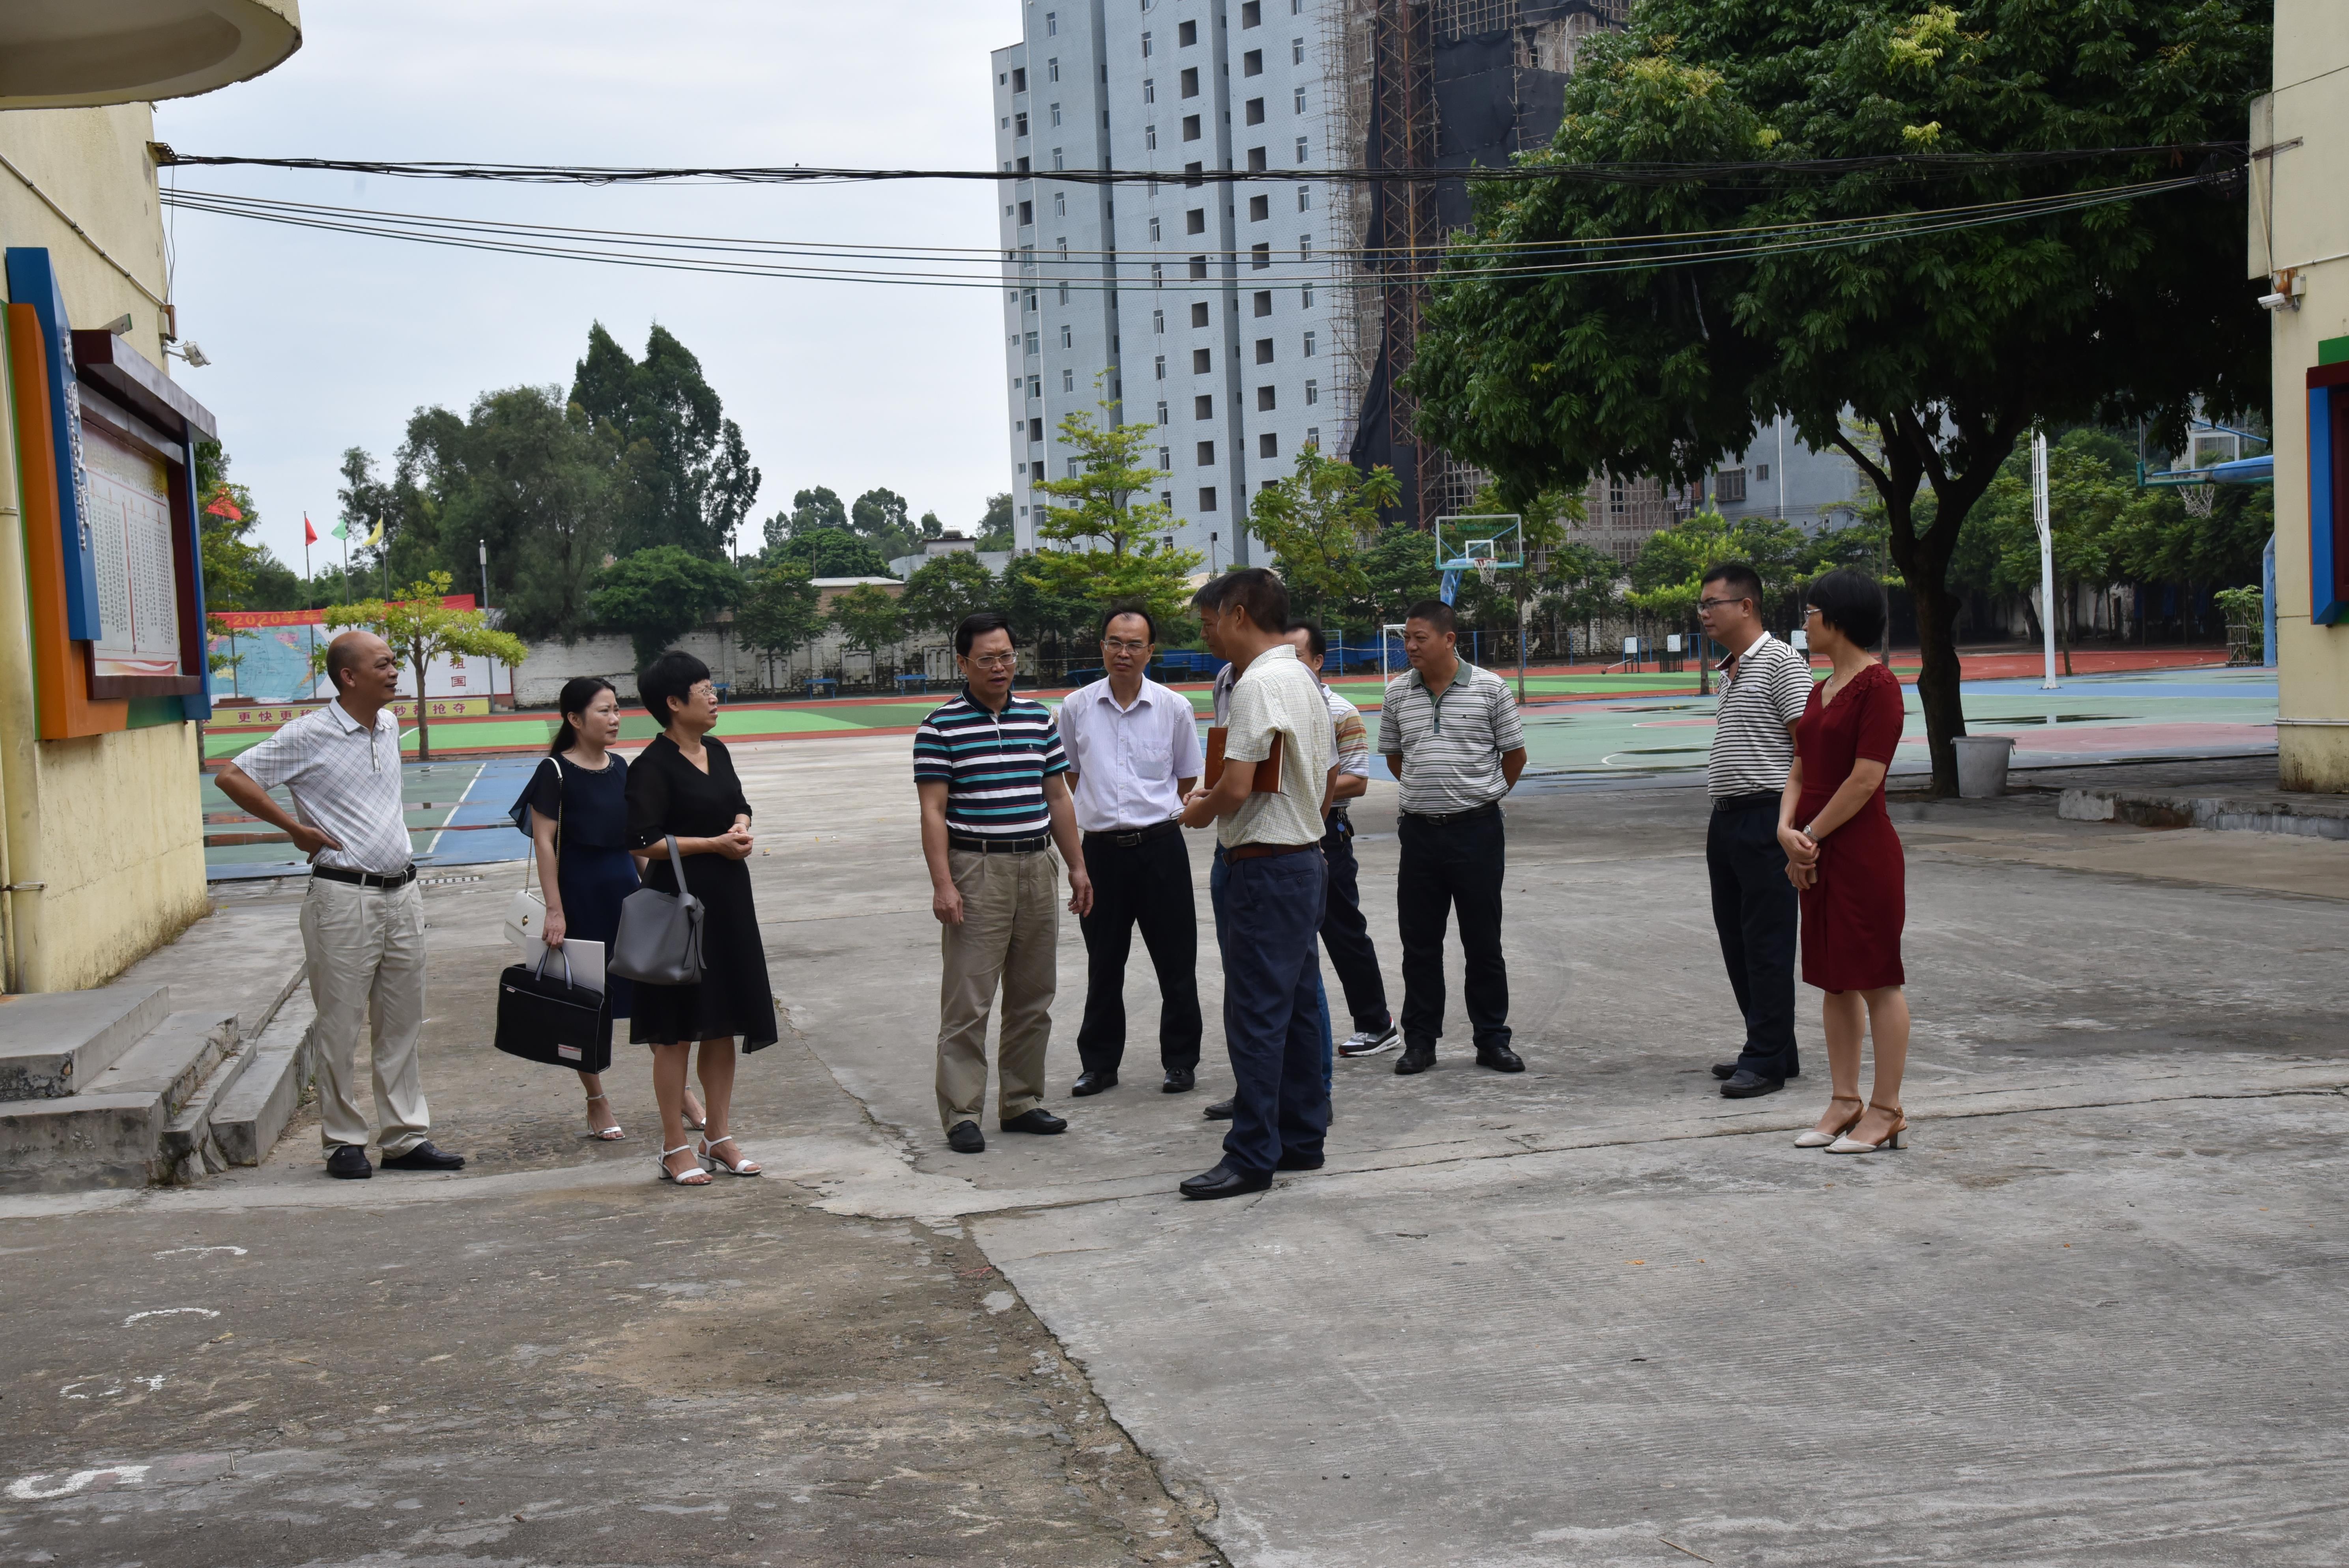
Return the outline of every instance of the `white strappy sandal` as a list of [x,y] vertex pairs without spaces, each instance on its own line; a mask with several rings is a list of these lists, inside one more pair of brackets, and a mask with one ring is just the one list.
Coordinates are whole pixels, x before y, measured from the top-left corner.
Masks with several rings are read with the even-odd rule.
[[666,1164],[667,1158],[678,1152],[688,1152],[693,1147],[689,1144],[665,1150],[656,1158],[659,1179],[679,1185],[697,1186],[709,1185],[713,1179],[707,1168],[696,1168],[680,1175],[670,1170]]
[[712,1152],[715,1144],[735,1143],[732,1135],[725,1135],[715,1140],[705,1139],[701,1147],[699,1157],[706,1169],[723,1169],[736,1177],[757,1177],[762,1173],[762,1168],[754,1160],[744,1156],[730,1163]]
[[[604,1128],[589,1127],[590,1137],[602,1141],[616,1141],[623,1139],[626,1136],[623,1128],[616,1120],[613,1126]],[[600,1101],[609,1106],[609,1096],[602,1094],[585,1096],[590,1106]]]

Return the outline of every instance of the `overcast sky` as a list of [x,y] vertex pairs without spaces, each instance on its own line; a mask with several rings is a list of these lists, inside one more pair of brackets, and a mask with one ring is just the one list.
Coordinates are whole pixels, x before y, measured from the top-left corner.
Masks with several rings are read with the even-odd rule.
[[[771,515],[800,487],[827,483],[846,497],[885,484],[955,526],[975,524],[989,493],[1008,488],[999,298],[993,292],[722,277],[501,255],[181,213],[172,223],[180,328],[213,363],[173,371],[219,418],[235,478],[252,486],[265,543],[299,571],[304,511],[326,533],[344,449],[363,445],[387,467],[412,410],[438,403],[462,411],[483,389],[568,381],[595,319],[636,354],[657,320],[696,352],[764,476],[754,517]],[[791,164],[981,168],[993,160],[988,50],[1018,39],[1015,0],[714,0],[656,6],[597,0],[307,0],[303,48],[274,72],[211,95],[157,106],[157,137],[187,153],[627,165]],[[991,185],[929,182],[839,188],[542,189],[270,171],[179,169],[180,186],[420,213],[750,237],[987,246],[997,241]]]

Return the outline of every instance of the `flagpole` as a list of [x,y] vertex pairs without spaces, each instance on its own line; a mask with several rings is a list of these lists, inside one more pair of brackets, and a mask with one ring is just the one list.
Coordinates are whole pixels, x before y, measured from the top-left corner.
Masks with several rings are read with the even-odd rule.
[[[305,536],[305,615],[315,614],[315,580],[311,557],[314,530],[305,514],[304,517]],[[307,689],[305,695],[315,695],[315,681],[316,670],[316,655],[315,644],[316,621],[305,620],[305,637],[308,644]]]

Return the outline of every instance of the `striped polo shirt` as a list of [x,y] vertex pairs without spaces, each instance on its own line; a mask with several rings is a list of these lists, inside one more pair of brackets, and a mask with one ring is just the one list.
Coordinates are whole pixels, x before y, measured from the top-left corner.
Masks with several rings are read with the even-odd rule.
[[1510,789],[1500,759],[1526,744],[1521,722],[1508,685],[1494,673],[1462,659],[1440,700],[1428,691],[1417,669],[1408,670],[1386,687],[1379,728],[1379,748],[1400,780],[1400,804],[1405,813],[1446,815],[1475,809],[1499,800]]
[[999,715],[974,701],[967,684],[959,694],[932,712],[917,729],[914,745],[914,771],[916,783],[944,783],[947,787],[946,819],[951,833],[1005,839],[1029,838],[1049,834],[1051,822],[1043,792],[1043,779],[1066,772],[1069,766],[1057,724],[1043,704],[1010,695]]
[[1795,753],[1789,728],[1802,718],[1815,680],[1806,657],[1764,630],[1744,652],[1722,662],[1723,679],[1708,763],[1708,793],[1713,799],[1783,792]]

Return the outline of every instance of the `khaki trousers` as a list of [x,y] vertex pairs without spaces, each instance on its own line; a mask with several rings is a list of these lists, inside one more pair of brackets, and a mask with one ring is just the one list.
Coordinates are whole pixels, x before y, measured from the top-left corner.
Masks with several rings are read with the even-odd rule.
[[1056,992],[1056,955],[1061,861],[1052,850],[1013,856],[949,849],[949,871],[965,904],[963,924],[942,927],[941,1023],[937,1044],[936,1096],[943,1128],[980,1117],[987,1084],[986,1038],[989,1013],[999,981],[1003,995],[998,1059],[999,1120],[1011,1119],[1041,1104],[1051,1006]]
[[414,881],[396,889],[367,888],[315,877],[307,888],[300,918],[310,991],[316,1009],[312,1033],[324,1146],[364,1147],[369,1140],[368,1119],[358,1105],[357,1055],[362,1032],[371,1033],[374,1101],[380,1122],[379,1143],[384,1156],[398,1156],[424,1139],[429,1129],[429,1109],[420,1084],[418,1048],[426,1001],[426,942],[420,888]]

